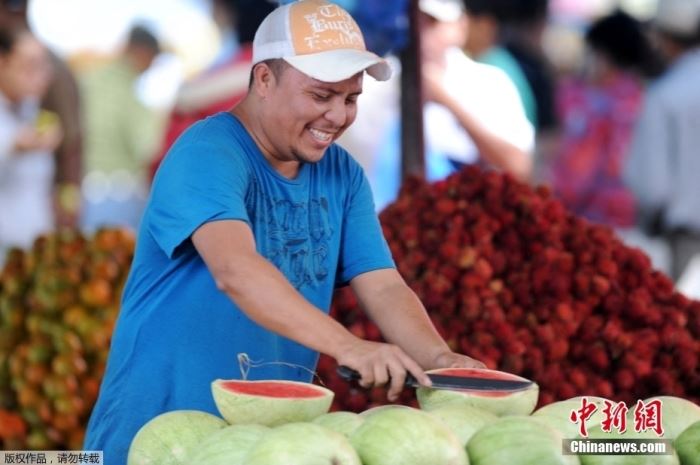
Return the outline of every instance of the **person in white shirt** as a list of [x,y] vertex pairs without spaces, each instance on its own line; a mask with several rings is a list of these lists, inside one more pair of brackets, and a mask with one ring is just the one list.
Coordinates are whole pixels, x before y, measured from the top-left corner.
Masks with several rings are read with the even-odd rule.
[[700,252],[700,184],[697,179],[700,168],[700,87],[697,80],[700,75],[700,0],[660,0],[653,23],[658,33],[659,43],[670,68],[648,88],[641,116],[638,121],[625,168],[625,180],[637,197],[640,227],[654,234],[661,234],[669,243],[671,250],[671,276],[677,280],[692,257]]
[[[535,137],[533,126],[528,120],[514,84],[503,71],[493,66],[479,63],[468,57],[461,49],[468,33],[468,22],[462,0],[420,0],[420,23],[423,94],[426,101],[423,112],[426,156],[426,178],[431,181],[439,180],[470,164],[480,164],[491,169],[502,170],[523,181],[529,180],[532,172]],[[400,79],[395,72],[392,86],[366,86],[355,126],[350,128],[339,142],[359,156],[358,160],[365,169],[373,188],[377,211],[395,199],[400,185],[400,145],[398,89]]]
[[507,172],[521,180],[529,180],[533,164],[531,155],[534,148],[534,129],[527,119],[515,86],[503,71],[493,66],[482,64],[471,59],[462,51],[461,46],[466,43],[468,32],[468,20],[461,0],[420,0],[419,24],[424,91],[424,98],[428,101],[423,111],[427,146],[428,179],[439,179],[455,171],[464,165],[478,163]]

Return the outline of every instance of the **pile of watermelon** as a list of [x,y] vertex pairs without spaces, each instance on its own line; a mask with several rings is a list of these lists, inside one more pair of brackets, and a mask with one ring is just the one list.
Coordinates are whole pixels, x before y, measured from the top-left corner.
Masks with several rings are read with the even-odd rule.
[[[432,185],[414,178],[405,184],[397,201],[380,214],[382,227],[400,272],[425,305],[437,329],[453,349],[484,361],[488,367],[518,374],[538,382],[541,388],[540,404],[592,393],[628,403],[659,394],[700,399],[700,302],[691,301],[676,291],[670,278],[652,268],[649,258],[640,250],[626,246],[609,228],[591,223],[566,211],[545,187],[533,188],[508,176],[472,167]],[[335,409],[358,411],[384,402],[383,393],[350,389],[336,375],[334,362],[324,358],[318,368],[323,382],[338,393]],[[358,336],[381,341],[379,329],[363,314],[350,290],[344,288],[334,301],[334,315]],[[400,402],[415,403],[408,393]]]
[[0,272],[0,449],[21,450],[25,449],[40,450],[78,449],[82,447],[85,424],[96,398],[104,369],[114,323],[118,312],[121,290],[130,266],[134,248],[134,237],[130,232],[114,229],[102,229],[89,239],[70,229],[40,237],[29,251],[15,249],[10,251]]
[[[380,406],[357,413],[345,411],[328,412],[334,393],[318,385],[294,382],[268,381],[215,380],[212,384],[214,399],[221,416],[194,410],[177,410],[164,413],[146,422],[130,444],[127,465],[427,465],[520,465],[545,464],[568,465],[697,465],[700,461],[700,406],[678,397],[649,398],[662,404],[663,417],[657,417],[665,430],[661,433],[643,428],[632,428],[634,416],[629,417],[630,427],[624,432],[607,428],[605,415],[592,415],[585,421],[587,430],[583,433],[571,416],[582,409],[582,398],[574,398],[554,403],[533,412],[537,399],[537,385],[515,393],[500,392],[491,397],[471,391],[442,391],[419,387],[420,409],[401,405]],[[563,439],[599,438],[611,440],[667,440],[666,454],[625,456],[605,455],[563,454]],[[488,370],[452,370],[452,375],[487,375],[497,378],[513,378],[511,374]],[[613,403],[602,398],[585,399],[600,407]]]

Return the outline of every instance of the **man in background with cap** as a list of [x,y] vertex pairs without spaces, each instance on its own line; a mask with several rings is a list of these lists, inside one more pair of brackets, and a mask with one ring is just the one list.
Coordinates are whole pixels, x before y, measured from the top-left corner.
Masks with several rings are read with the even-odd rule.
[[[255,35],[250,90],[244,100],[229,112],[219,113],[196,124],[179,138],[159,168],[143,220],[102,387],[88,427],[85,449],[104,450],[105,465],[125,464],[130,441],[142,425],[159,414],[180,408],[216,412],[209,385],[217,378],[242,378],[238,357],[244,355],[254,362],[247,379],[283,379],[311,381],[319,351],[360,372],[362,386],[389,385],[389,399],[397,399],[408,371],[425,384],[430,383],[423,371],[431,368],[484,366],[471,358],[451,352],[432,325],[421,303],[396,271],[376,215],[368,183],[359,165],[334,142],[355,119],[357,97],[362,91],[363,70],[379,81],[388,79],[392,71],[384,60],[366,50],[360,29],[346,11],[322,0],[306,0],[279,7],[265,19]],[[360,340],[327,315],[335,286],[350,283],[360,302],[391,345]]]
[[124,227],[137,230],[145,204],[148,188],[146,167],[148,159],[156,146],[163,124],[161,115],[141,101],[136,92],[136,82],[152,65],[161,51],[159,39],[146,25],[135,24],[129,30],[126,42],[118,55],[82,75],[80,80],[85,148],[85,167],[82,185],[83,199],[80,225],[83,231],[90,234],[102,227]]
[[649,87],[642,112],[635,131],[625,170],[625,179],[637,197],[640,226],[660,234],[668,240],[671,250],[672,278],[678,279],[692,257],[700,252],[700,183],[696,180],[700,169],[700,87],[697,82],[700,75],[700,0],[660,0],[653,22],[659,39],[660,50],[666,57],[669,68],[666,73]]

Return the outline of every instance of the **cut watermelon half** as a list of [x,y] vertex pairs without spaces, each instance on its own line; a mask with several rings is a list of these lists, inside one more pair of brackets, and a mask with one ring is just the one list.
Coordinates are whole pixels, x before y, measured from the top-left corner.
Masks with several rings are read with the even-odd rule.
[[[417,396],[420,407],[425,410],[432,410],[447,404],[459,403],[476,407],[493,413],[498,416],[507,415],[528,415],[533,412],[537,404],[539,392],[538,384],[533,383],[528,389],[517,391],[510,391],[496,390],[490,391],[466,390],[452,390],[428,388],[421,387],[417,389]],[[432,373],[445,375],[521,381],[529,381],[524,378],[510,373],[495,370],[472,368],[449,368],[429,371],[428,373]]]
[[212,382],[212,391],[215,403],[222,416],[231,424],[259,424],[269,426],[275,426],[287,423],[309,421],[329,411],[334,396],[333,392],[321,386],[303,382],[272,380],[255,381],[235,380],[223,380],[219,379]]

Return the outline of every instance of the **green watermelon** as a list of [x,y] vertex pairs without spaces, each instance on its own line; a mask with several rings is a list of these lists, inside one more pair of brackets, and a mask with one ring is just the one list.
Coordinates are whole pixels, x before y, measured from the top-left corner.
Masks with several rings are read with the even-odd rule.
[[347,437],[350,437],[354,430],[362,424],[363,418],[356,413],[344,411],[333,412],[327,413],[315,418],[312,422],[342,434]]
[[523,416],[508,416],[503,417],[481,429],[473,435],[467,445],[467,449],[471,465],[579,465],[579,459],[574,455],[564,455],[562,450],[563,438],[559,432],[533,417]]
[[253,445],[259,441],[271,429],[261,425],[247,424],[245,425],[231,425],[215,432],[205,439],[195,448],[187,461],[189,465],[245,465],[244,459]]
[[353,433],[350,439],[352,444],[358,452],[364,465],[467,465],[468,461],[464,448],[459,439],[443,422],[423,411],[407,407],[394,406],[377,410],[364,417],[364,421]]
[[245,465],[361,465],[360,459],[348,440],[344,435],[312,423],[289,423],[277,427],[262,437],[251,449],[244,459]]
[[437,418],[447,425],[456,435],[465,448],[468,442],[475,433],[485,426],[495,421],[499,418],[490,412],[468,405],[459,404],[457,405],[444,405],[428,412],[431,415]]
[[227,425],[223,419],[205,412],[190,410],[178,410],[162,414],[154,418],[141,427],[132,441],[128,454],[127,465],[189,465],[188,456],[204,439]]
[[676,449],[682,465],[700,465],[700,420],[687,428],[678,436],[674,442],[674,445]]

